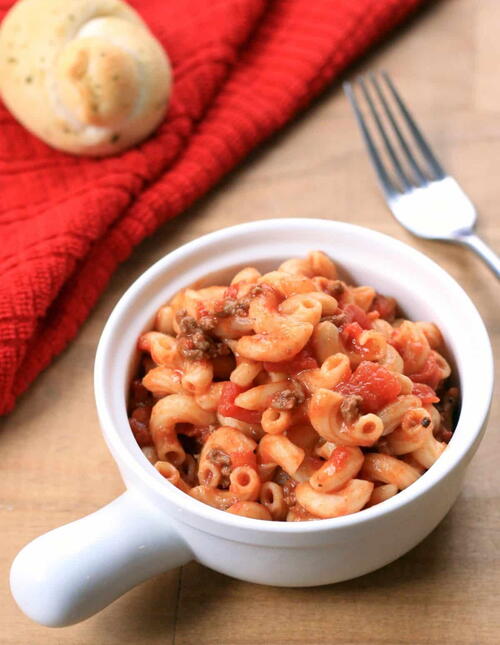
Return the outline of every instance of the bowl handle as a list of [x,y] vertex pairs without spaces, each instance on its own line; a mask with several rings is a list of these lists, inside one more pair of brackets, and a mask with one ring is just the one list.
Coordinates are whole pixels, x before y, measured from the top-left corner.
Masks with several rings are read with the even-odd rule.
[[189,548],[162,512],[151,505],[144,497],[132,491],[127,491],[111,503],[90,515],[51,531],[37,538],[22,549],[13,562],[10,577],[11,591],[18,605],[27,616],[41,624],[54,627],[70,625],[85,619],[99,611],[136,585],[155,575],[187,563],[193,557]]

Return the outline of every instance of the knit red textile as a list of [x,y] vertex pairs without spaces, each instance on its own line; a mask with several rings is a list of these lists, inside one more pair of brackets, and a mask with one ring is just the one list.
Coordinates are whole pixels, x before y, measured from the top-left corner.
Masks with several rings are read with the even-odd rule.
[[[127,258],[136,244],[166,221],[184,210],[238,163],[252,149],[286,123],[333,79],[338,73],[414,9],[420,0],[167,0],[134,0],[133,4],[163,44],[173,63],[175,80],[173,94],[166,119],[152,138],[117,157],[98,160],[73,157],[53,150],[27,132],[0,106],[0,414],[11,410],[17,398],[75,335],[119,263]],[[13,2],[0,0],[0,19]]]

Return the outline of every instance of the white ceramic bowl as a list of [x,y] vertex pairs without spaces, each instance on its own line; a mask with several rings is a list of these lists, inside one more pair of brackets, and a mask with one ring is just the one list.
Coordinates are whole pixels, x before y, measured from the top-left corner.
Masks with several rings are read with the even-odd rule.
[[[90,616],[141,581],[194,559],[220,572],[251,582],[285,586],[321,585],[360,576],[395,560],[420,542],[441,521],[457,497],[468,464],[484,432],[491,399],[493,379],[493,363],[490,342],[478,312],[461,287],[435,263],[405,244],[370,230],[338,222],[309,219],[259,221],[224,229],[188,243],[157,262],[131,286],[113,310],[100,340],[95,365],[95,393],[102,430],[128,490],[122,496],[96,513],[37,538],[19,553],[11,569],[11,591],[22,610],[35,621],[52,626],[68,625]],[[299,523],[267,522],[229,514],[200,503],[172,486],[146,461],[129,428],[126,410],[126,398],[134,362],[136,342],[141,332],[151,326],[156,310],[181,288],[201,280],[208,284],[228,278],[248,264],[268,271],[287,258],[304,255],[310,249],[324,249],[357,283],[372,285],[381,292],[395,296],[409,318],[435,321],[441,328],[458,373],[463,399],[459,422],[451,442],[436,464],[410,487],[380,505],[345,517]]]

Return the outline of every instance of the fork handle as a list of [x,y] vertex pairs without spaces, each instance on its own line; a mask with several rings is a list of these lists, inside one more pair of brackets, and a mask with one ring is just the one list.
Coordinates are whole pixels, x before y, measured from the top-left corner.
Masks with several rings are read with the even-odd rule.
[[478,236],[473,233],[457,236],[456,241],[465,245],[472,249],[484,262],[492,271],[499,280],[500,276],[500,259],[496,253]]

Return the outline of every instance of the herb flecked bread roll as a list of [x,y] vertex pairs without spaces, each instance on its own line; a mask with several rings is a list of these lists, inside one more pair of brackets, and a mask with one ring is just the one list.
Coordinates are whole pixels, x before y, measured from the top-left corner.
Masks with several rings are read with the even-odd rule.
[[171,88],[171,68],[164,50],[135,11],[121,0],[22,0],[13,6],[0,27],[0,90],[3,101],[15,117],[29,130],[53,147],[78,155],[103,156],[117,153],[142,140],[157,127],[164,115]]

